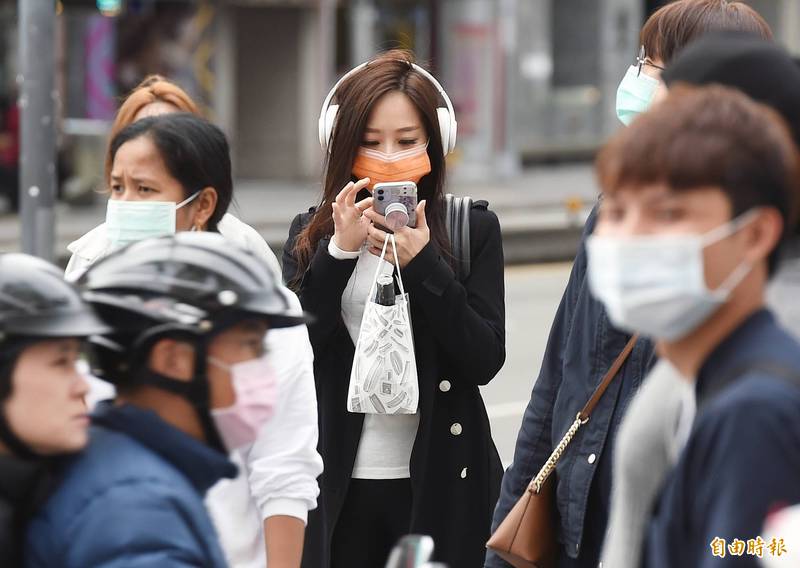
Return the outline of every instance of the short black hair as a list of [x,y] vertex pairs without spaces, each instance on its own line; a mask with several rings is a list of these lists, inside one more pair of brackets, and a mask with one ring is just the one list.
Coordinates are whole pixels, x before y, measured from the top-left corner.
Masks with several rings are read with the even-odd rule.
[[127,142],[147,135],[153,142],[161,155],[168,172],[183,186],[185,198],[206,187],[212,187],[216,190],[218,198],[216,208],[209,220],[208,229],[216,232],[218,223],[227,211],[232,199],[233,190],[232,173],[229,144],[221,129],[204,119],[189,113],[170,113],[138,120],[121,130],[111,141],[109,156],[112,162],[121,146]]

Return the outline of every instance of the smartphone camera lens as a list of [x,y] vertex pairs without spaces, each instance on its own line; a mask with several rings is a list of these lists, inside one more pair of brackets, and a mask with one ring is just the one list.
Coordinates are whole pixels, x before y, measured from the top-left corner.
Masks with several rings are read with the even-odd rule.
[[382,195],[383,193],[384,195],[384,191],[383,189],[379,189],[378,192],[378,194]]
[[377,199],[380,201],[383,201],[384,199],[384,197],[383,196],[379,196]]

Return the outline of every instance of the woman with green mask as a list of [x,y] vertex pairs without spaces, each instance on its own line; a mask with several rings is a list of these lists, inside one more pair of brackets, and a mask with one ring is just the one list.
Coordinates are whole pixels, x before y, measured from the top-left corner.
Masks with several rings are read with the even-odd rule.
[[[107,152],[104,175],[105,189],[110,191],[106,221],[69,245],[68,249],[72,254],[66,270],[67,279],[73,280],[92,264],[116,248],[137,240],[151,236],[159,236],[183,230],[207,229],[218,232],[236,244],[257,255],[269,265],[275,275],[280,275],[280,266],[272,250],[257,231],[223,209],[214,227],[206,227],[193,221],[202,221],[211,205],[209,192],[177,198],[174,202],[159,204],[154,202],[166,201],[165,195],[156,193],[129,195],[121,200],[111,190],[112,159]],[[120,107],[110,130],[109,141],[126,127],[143,118],[181,112],[201,116],[198,105],[176,84],[158,75],[151,75],[129,94]],[[149,204],[133,205],[122,201],[149,201]],[[216,209],[221,209],[222,203],[218,201]]]
[[[279,282],[280,269],[273,253],[257,231],[227,212],[232,199],[233,189],[229,146],[221,130],[197,115],[196,107],[179,87],[160,78],[152,78],[131,94],[119,110],[107,156],[106,175],[109,197],[106,221],[69,247],[75,253],[66,271],[69,280],[117,248],[145,238],[185,231],[213,231],[264,261]],[[322,461],[316,450],[318,432],[311,349],[305,326],[273,330],[266,340],[277,382],[278,398],[273,416],[248,451],[238,449],[230,455],[241,471],[236,479],[213,487],[206,500],[230,566],[280,566],[285,561],[299,563],[307,513],[316,506],[317,476],[322,472]],[[91,400],[114,397],[112,387],[93,378]],[[282,285],[278,288],[295,311],[301,312],[298,298]]]

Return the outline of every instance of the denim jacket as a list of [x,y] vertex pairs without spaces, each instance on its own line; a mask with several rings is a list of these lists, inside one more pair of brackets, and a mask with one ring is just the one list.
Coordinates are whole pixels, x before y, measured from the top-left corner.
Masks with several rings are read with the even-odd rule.
[[[540,371],[518,435],[513,462],[505,473],[492,525],[493,531],[505,517],[566,432],[631,336],[613,328],[602,306],[590,293],[586,276],[587,262],[585,242],[596,222],[596,207],[587,220],[579,250],[564,294],[554,320]],[[556,503],[558,514],[558,539],[561,544],[559,566],[597,567],[609,513],[611,485],[611,454],[617,429],[627,406],[653,362],[653,346],[648,340],[640,339],[620,372],[599,402],[590,419],[579,431],[557,465]],[[489,551],[485,565],[492,568],[507,567],[507,563]]]

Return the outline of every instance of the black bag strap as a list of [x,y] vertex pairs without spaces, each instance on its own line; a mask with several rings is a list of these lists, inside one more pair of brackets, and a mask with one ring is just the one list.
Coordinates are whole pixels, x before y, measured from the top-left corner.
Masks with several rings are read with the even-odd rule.
[[457,197],[451,194],[446,194],[446,206],[445,219],[447,231],[451,242],[453,255],[455,259],[455,266],[457,279],[463,282],[469,277],[471,270],[470,225],[470,212],[472,208],[472,199],[466,196],[462,197]]

